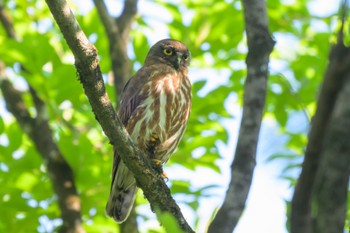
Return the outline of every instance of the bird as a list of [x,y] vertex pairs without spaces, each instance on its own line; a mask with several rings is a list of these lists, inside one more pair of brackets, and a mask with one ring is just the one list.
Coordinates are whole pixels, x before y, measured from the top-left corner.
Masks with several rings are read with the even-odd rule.
[[[184,134],[188,122],[192,101],[191,84],[188,74],[188,69],[191,59],[191,55],[186,45],[177,40],[171,39],[163,39],[153,45],[146,56],[143,66],[131,77],[125,85],[122,92],[117,112],[117,115],[131,138],[135,146],[157,167],[160,174],[165,178],[167,178],[163,172],[162,167],[169,159],[176,149]],[[114,154],[112,170],[112,180],[110,192],[106,207],[106,214],[118,223],[122,223],[127,219],[134,204],[138,188],[133,174],[126,166],[118,153],[115,149]]]

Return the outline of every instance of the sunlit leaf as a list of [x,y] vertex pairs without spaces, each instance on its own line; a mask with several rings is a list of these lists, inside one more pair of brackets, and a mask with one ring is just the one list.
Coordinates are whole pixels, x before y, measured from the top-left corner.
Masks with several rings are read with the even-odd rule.
[[24,191],[26,191],[30,192],[32,189],[34,185],[38,183],[38,177],[30,173],[26,172],[21,174],[15,183],[15,186],[20,189]]

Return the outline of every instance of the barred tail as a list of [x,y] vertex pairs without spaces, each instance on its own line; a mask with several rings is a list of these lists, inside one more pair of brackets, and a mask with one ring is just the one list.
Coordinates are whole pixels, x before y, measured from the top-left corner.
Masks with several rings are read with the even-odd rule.
[[111,188],[110,195],[106,207],[106,211],[107,215],[113,218],[117,223],[121,223],[125,221],[128,217],[130,213],[133,206],[138,188],[137,188],[135,179],[133,175],[121,160],[114,174],[113,182]]

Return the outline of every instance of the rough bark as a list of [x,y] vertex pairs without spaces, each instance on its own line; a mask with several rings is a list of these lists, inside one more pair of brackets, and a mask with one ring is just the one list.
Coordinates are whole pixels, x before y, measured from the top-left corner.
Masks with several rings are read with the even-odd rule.
[[337,58],[335,54],[338,53],[342,53],[343,50],[337,44],[332,50],[329,64],[324,79],[324,81],[317,104],[317,109],[312,121],[312,123],[308,138],[308,144],[306,149],[304,161],[302,167],[302,171],[297,183],[292,201],[291,218],[291,233],[308,233],[312,232],[312,222],[311,209],[314,185],[319,164],[321,160],[321,155],[323,148],[324,139],[331,115],[340,89],[343,84],[344,77],[342,73],[344,69],[350,66],[350,54],[343,54]]
[[[315,184],[315,200],[317,207],[317,214],[315,220],[315,224],[313,228],[313,233],[324,233],[343,232],[346,217],[347,207],[347,200],[350,170],[350,145],[349,141],[350,135],[350,107],[349,103],[350,89],[350,68],[348,68],[343,87],[338,96],[326,135],[322,155],[322,160],[318,169]],[[350,54],[350,48],[347,48],[347,49]]]
[[268,72],[268,68],[269,56],[274,46],[274,42],[269,33],[268,26],[268,21],[266,11],[265,1],[255,0],[242,0],[244,11],[244,18],[246,25],[246,31],[248,43],[248,54],[246,59],[247,67],[247,75],[244,89],[243,104],[243,112],[235,155],[231,168],[231,180],[222,206],[209,227],[209,233],[232,233],[244,209],[246,200],[249,192],[256,162],[256,151],[265,102]]
[[88,40],[77,22],[66,1],[62,0],[45,0],[50,10],[75,58],[75,65],[85,92],[92,107],[93,112],[111,143],[120,153],[122,159],[126,165],[134,174],[138,185],[143,191],[145,196],[149,201],[153,210],[158,214],[164,212],[168,212],[174,217],[181,228],[185,232],[194,232],[188,224],[182,214],[178,206],[170,194],[170,191],[162,178],[152,167],[149,162],[134,145],[122,124],[117,117],[112,105],[106,92],[98,62],[96,49]]
[[[111,63],[111,68],[113,72],[113,78],[116,100],[116,106],[118,106],[121,92],[125,84],[131,75],[131,63],[127,55],[127,44],[129,41],[131,26],[137,12],[137,0],[130,1],[126,1],[121,15],[117,18],[115,18],[110,15],[104,2],[100,0],[94,0],[94,3],[97,9],[98,13],[106,32],[109,43],[109,51]],[[133,211],[127,219],[128,220],[120,224],[120,233],[134,233],[138,232],[138,228],[136,219],[135,204]]]
[[[337,44],[332,47],[329,58],[329,63],[324,76],[324,81],[322,85],[317,103],[317,109],[313,118],[308,138],[308,144],[306,148],[304,160],[301,173],[298,180],[293,197],[291,207],[291,233],[309,233],[313,232],[313,220],[312,211],[313,200],[315,193],[315,182],[320,164],[322,160],[325,143],[325,138],[328,132],[330,125],[330,121],[340,91],[344,84],[344,80],[350,67],[350,53],[349,48],[346,48],[343,43],[343,34],[342,29],[339,32]],[[343,20],[345,19],[345,15],[343,15]]]

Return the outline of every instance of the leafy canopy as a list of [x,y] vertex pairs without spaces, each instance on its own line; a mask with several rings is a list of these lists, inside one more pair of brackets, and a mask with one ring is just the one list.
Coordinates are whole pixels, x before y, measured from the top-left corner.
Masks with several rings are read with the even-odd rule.
[[[109,190],[112,150],[93,114],[76,75],[73,57],[43,1],[9,1],[3,1],[12,17],[19,42],[7,37],[4,28],[0,26],[0,57],[7,67],[7,74],[16,87],[22,91],[25,102],[30,112],[35,115],[34,106],[28,91],[28,82],[46,103],[54,138],[73,170],[81,198],[83,219],[87,232],[116,232],[115,223],[105,217],[104,208]],[[231,143],[228,136],[239,129],[224,128],[223,123],[224,119],[236,119],[232,112],[233,105],[241,104],[245,74],[244,58],[247,52],[241,3],[237,1],[218,1],[214,0],[198,1],[181,0],[169,2],[161,1],[140,4],[140,15],[134,24],[129,48],[130,58],[134,65],[134,72],[142,64],[150,45],[152,34],[158,31],[150,26],[154,20],[159,21],[169,32],[168,36],[182,41],[187,44],[192,54],[193,104],[188,128],[179,148],[166,167],[181,169],[191,176],[196,176],[199,167],[205,168],[208,172],[219,173],[224,169],[217,166],[217,161],[228,157],[219,146]],[[272,0],[267,2],[271,30],[278,43],[271,59],[269,86],[265,117],[277,122],[281,133],[286,139],[282,149],[276,149],[270,160],[281,159],[286,162],[284,177],[294,185],[296,177],[287,172],[291,169],[298,168],[306,141],[307,126],[314,111],[317,93],[327,62],[328,47],[335,37],[333,33],[338,24],[335,13],[320,17],[312,12],[308,1],[292,1]],[[23,132],[13,117],[6,112],[1,100],[0,137],[0,207],[7,210],[0,212],[0,232],[53,232],[60,223],[57,199],[53,193],[43,162],[30,140]],[[76,16],[83,30],[99,51],[101,69],[106,80],[105,84],[110,97],[114,98],[113,88],[108,81],[111,64],[108,52],[108,41],[96,10],[80,11],[81,2],[77,1],[72,4]],[[212,183],[197,188],[191,181],[190,176],[169,182],[173,194],[185,194],[182,202],[197,227],[203,220],[197,208],[215,192],[223,192],[225,187],[218,188]],[[170,17],[169,22],[163,22],[142,10],[147,4],[160,6]],[[175,227],[169,216],[163,215],[164,227]],[[140,222],[155,216],[140,213]],[[137,201],[142,205],[148,205],[140,193]],[[158,227],[149,232],[163,232]]]

